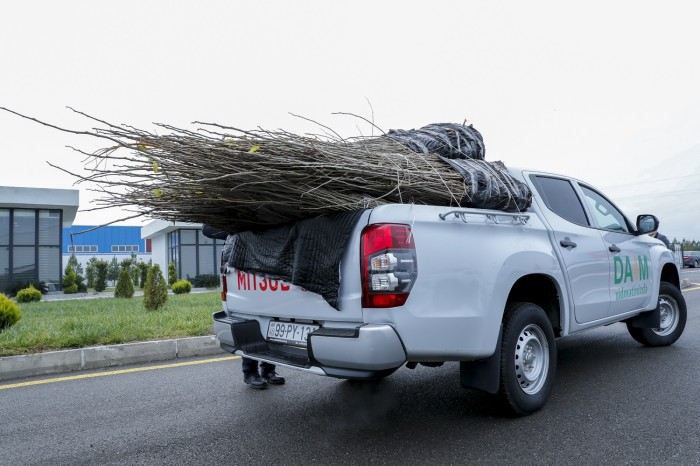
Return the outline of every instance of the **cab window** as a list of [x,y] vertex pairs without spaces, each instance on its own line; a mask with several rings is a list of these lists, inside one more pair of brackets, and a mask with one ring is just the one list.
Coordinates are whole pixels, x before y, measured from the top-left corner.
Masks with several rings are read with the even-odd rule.
[[584,196],[585,200],[589,207],[596,221],[601,228],[606,230],[626,232],[630,232],[630,228],[624,216],[613,204],[600,194],[588,187],[579,184]]
[[549,209],[561,217],[573,223],[585,226],[590,226],[585,210],[573,186],[568,180],[546,176],[532,175],[531,179],[545,204]]

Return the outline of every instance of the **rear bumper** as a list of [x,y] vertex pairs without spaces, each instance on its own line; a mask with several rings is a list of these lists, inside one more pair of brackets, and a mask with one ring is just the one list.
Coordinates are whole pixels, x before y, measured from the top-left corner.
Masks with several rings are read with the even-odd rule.
[[406,362],[406,352],[400,339],[392,326],[376,324],[364,325],[353,328],[336,328],[323,327],[309,335],[308,349],[269,342],[264,339],[258,321],[239,319],[227,316],[222,310],[213,314],[214,324],[214,331],[224,351],[258,360],[339,378],[369,379],[379,377],[396,369]]

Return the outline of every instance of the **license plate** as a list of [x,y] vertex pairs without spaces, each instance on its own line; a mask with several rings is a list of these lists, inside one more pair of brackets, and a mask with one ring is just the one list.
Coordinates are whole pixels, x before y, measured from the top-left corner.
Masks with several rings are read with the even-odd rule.
[[290,322],[270,321],[268,326],[267,339],[270,341],[289,344],[306,347],[308,334],[318,329],[319,325],[314,325],[295,323]]

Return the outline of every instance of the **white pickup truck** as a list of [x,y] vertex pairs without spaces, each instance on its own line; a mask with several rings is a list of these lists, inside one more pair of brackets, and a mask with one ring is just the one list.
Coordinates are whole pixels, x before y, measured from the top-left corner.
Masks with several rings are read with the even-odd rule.
[[553,388],[557,360],[556,339],[611,323],[624,322],[633,338],[645,346],[672,345],[684,331],[687,313],[674,256],[660,241],[646,235],[658,227],[657,217],[641,214],[634,224],[598,190],[579,180],[547,173],[510,169],[511,176],[527,184],[532,192],[532,204],[526,211],[515,213],[502,211],[409,204],[388,204],[363,211],[349,233],[339,262],[337,300],[331,305],[325,297],[294,284],[293,271],[291,280],[232,268],[229,256],[222,257],[223,310],[213,314],[215,332],[223,350],[257,360],[340,379],[377,380],[389,375],[402,366],[436,366],[448,361],[459,361],[461,385],[498,395],[519,416],[541,409]]

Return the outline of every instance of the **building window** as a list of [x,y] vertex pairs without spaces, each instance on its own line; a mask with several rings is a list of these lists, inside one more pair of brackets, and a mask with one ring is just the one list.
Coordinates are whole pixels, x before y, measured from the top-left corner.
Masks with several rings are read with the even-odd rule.
[[96,245],[69,245],[68,248],[68,252],[71,253],[97,253],[98,251],[98,246]]
[[123,253],[130,252],[128,253],[135,252],[139,252],[139,246],[137,245],[112,245],[111,248],[111,252],[118,252]]
[[50,289],[55,289],[60,286],[62,273],[61,268],[61,232],[62,214],[61,210],[37,209],[0,209],[0,293],[18,282],[45,282]]
[[218,266],[219,260],[224,243],[224,240],[216,240],[205,237],[199,229],[179,229],[168,234],[168,262],[175,262],[178,277],[190,279],[200,275],[218,274],[219,271]]

